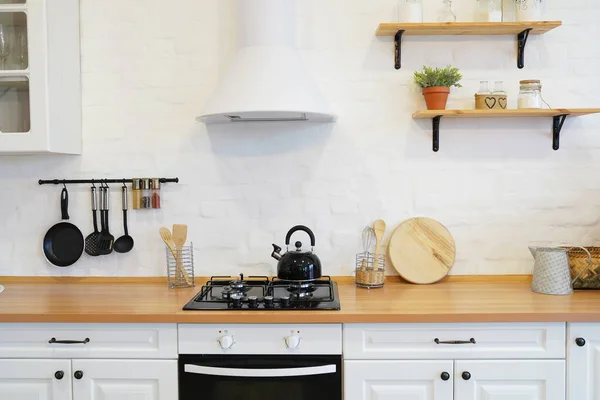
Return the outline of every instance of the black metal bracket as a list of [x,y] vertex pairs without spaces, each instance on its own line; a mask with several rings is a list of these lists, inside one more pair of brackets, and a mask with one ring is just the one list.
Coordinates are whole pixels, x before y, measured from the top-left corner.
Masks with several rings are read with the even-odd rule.
[[[132,183],[133,179],[124,179],[88,179],[72,180],[58,179],[44,180],[40,179],[38,182],[39,185],[50,184],[58,185],[61,184],[63,185],[68,184],[96,184],[121,183],[123,184],[128,183]],[[159,178],[161,183],[179,183],[179,178]]]
[[440,121],[442,117],[443,116],[439,115],[432,118],[432,127],[433,131],[432,133],[433,147],[433,151],[438,153],[439,149],[439,133]]
[[518,52],[517,65],[519,69],[523,69],[524,67],[524,58],[525,48],[528,38],[529,34],[532,29],[533,28],[529,28],[519,33],[517,38],[518,46]]
[[553,148],[554,150],[558,150],[560,146],[560,133],[562,129],[564,123],[568,115],[569,114],[561,114],[563,115],[558,115],[553,117]]
[[405,30],[399,30],[396,34],[394,39],[395,43],[395,69],[397,70],[401,69],[401,51],[402,35],[404,34]]

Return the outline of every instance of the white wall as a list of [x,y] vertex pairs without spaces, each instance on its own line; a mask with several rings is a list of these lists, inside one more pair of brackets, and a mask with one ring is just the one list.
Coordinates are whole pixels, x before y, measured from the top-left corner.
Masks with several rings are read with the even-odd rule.
[[[519,79],[541,78],[545,100],[555,107],[600,107],[600,45],[600,3],[593,0],[547,0],[546,19],[563,19],[564,26],[546,35],[529,38],[524,71],[516,68],[516,45],[513,37],[411,37],[404,40],[402,70],[393,70],[393,39],[373,36],[379,22],[395,20],[397,0],[298,0],[297,38],[302,57],[340,117],[336,125],[315,127],[305,125],[208,129],[195,121],[235,46],[234,8],[231,0],[184,0],[170,1],[126,0],[81,0],[84,152],[82,156],[0,157],[0,275],[164,275],[164,251],[158,235],[159,226],[186,222],[197,248],[197,274],[274,273],[275,261],[269,257],[272,242],[282,244],[287,229],[299,222],[315,228],[318,252],[329,275],[349,274],[364,225],[381,216],[391,229],[407,217],[422,215],[440,219],[454,235],[458,252],[453,274],[494,274],[529,273],[532,265],[527,244],[599,244],[599,201],[600,116],[567,119],[559,152],[551,150],[551,120],[442,120],[440,153],[431,152],[431,121],[413,121],[411,114],[425,105],[412,80],[412,72],[424,65],[452,64],[463,70],[464,88],[453,91],[448,107],[472,107],[479,80],[505,80],[511,107],[515,107]],[[91,259],[85,256],[73,267],[61,269],[46,264],[40,249],[43,234],[59,217],[59,187],[36,185],[39,178],[159,176],[179,176],[182,183],[163,186],[163,210],[132,212],[130,230],[136,242],[133,253]],[[71,187],[71,217],[86,235],[91,231],[88,186]],[[456,0],[458,20],[471,20],[476,0]],[[425,0],[427,20],[436,20],[441,0]],[[112,213],[112,229],[116,236],[122,234],[119,209]],[[113,187],[113,205],[118,206],[118,187]]]

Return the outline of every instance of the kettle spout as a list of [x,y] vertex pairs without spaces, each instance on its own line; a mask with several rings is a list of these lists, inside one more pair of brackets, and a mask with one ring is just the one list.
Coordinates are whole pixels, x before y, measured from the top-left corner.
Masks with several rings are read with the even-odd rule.
[[274,250],[273,251],[271,254],[271,255],[274,259],[279,260],[283,257],[282,256],[279,252],[283,249],[282,248],[275,244],[272,244]]

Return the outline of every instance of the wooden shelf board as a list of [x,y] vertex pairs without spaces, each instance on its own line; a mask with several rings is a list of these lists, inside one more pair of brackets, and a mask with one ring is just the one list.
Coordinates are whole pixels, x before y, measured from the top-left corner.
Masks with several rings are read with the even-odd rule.
[[29,88],[29,78],[22,76],[16,76],[12,75],[4,76],[0,72],[0,88]]
[[551,117],[559,115],[580,116],[584,115],[600,113],[600,108],[563,108],[561,109],[520,109],[498,110],[429,110],[419,111],[413,114],[413,119],[431,119],[437,116],[442,116],[448,118],[493,118],[516,117]]
[[516,35],[525,30],[531,28],[530,34],[543,34],[562,25],[562,21],[534,21],[530,22],[459,22],[427,23],[381,23],[376,32],[376,36],[393,36],[400,30],[405,30],[404,35],[509,35]]

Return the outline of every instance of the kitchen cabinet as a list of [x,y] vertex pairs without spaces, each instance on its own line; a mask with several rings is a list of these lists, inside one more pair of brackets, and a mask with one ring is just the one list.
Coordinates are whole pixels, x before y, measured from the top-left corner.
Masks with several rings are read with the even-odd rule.
[[565,360],[460,360],[455,362],[454,377],[455,400],[503,400],[507,399],[532,400],[565,400]]
[[450,323],[438,324],[401,323],[397,324],[345,324],[343,337],[345,400],[375,400],[391,398],[408,398],[434,400],[452,399],[457,400],[565,400],[566,393],[565,370],[565,337],[566,331],[564,323]]
[[453,362],[448,360],[434,361],[392,361],[388,360],[378,361],[351,360],[344,362],[344,400],[353,400],[407,399],[416,400],[453,400]]
[[569,323],[567,333],[567,399],[572,400],[595,400],[600,398],[600,382],[598,379],[600,372],[600,324],[596,323]]
[[79,0],[31,0],[21,1],[0,1],[0,24],[4,33],[6,45],[0,49],[0,154],[31,153],[54,153],[81,154],[81,90],[79,36]]
[[177,324],[28,324],[0,324],[0,400],[99,400],[132,400],[136,399],[155,400],[175,400],[178,396],[177,363]]
[[0,359],[0,399],[5,400],[69,400],[72,398],[71,385],[71,360],[31,359]]
[[108,400],[137,399],[152,400],[173,400],[178,398],[177,360],[72,360],[73,376],[73,400],[95,400],[99,399]]

